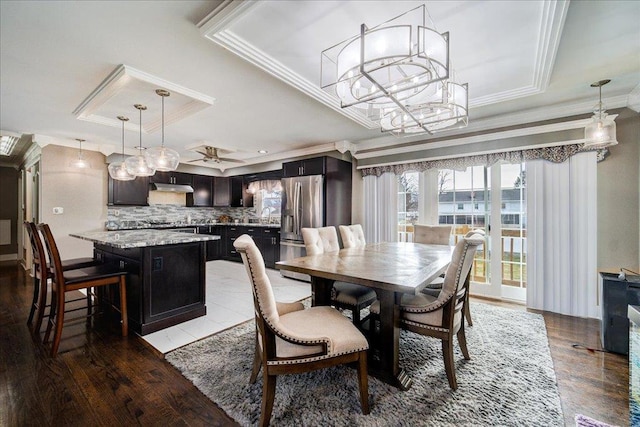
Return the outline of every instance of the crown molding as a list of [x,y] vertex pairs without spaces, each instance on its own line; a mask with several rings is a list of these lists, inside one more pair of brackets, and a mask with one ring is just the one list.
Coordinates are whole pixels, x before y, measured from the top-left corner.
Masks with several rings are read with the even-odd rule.
[[356,109],[352,107],[346,108],[342,108],[338,99],[324,91],[316,84],[314,84],[273,58],[228,30],[224,30],[217,33],[204,35],[209,39],[222,46],[248,62],[286,83],[334,110],[344,115],[363,126],[369,129],[375,129],[379,127],[378,125]]
[[245,14],[258,3],[254,0],[235,1],[233,0],[225,0],[197,24],[201,34],[206,37],[211,38],[207,35],[216,33],[224,30],[234,22]]

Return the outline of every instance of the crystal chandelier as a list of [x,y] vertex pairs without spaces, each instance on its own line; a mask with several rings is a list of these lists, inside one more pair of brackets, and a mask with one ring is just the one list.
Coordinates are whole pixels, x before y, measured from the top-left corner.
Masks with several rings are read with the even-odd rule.
[[599,87],[599,101],[594,110],[594,115],[591,122],[585,128],[585,139],[584,148],[599,149],[619,144],[616,138],[616,125],[614,120],[618,115],[608,115],[602,102],[602,87],[610,82],[609,78],[591,84],[590,87]]
[[164,98],[170,96],[170,92],[162,89],[157,89],[156,92],[162,99],[162,133],[161,146],[148,149],[145,154],[148,164],[154,166],[157,171],[174,171],[178,166],[180,157],[177,151],[164,146]]
[[125,160],[125,167],[128,173],[134,176],[151,176],[155,174],[155,167],[149,163],[143,153],[144,148],[142,146],[142,111],[147,109],[146,106],[139,104],[135,104],[134,107],[139,110],[140,122],[139,126],[140,128],[140,136],[138,149],[140,154],[130,157]]
[[135,179],[135,176],[130,174],[126,169],[125,160],[124,150],[125,138],[125,122],[129,120],[129,118],[122,116],[116,117],[121,121],[122,125],[122,142],[121,161],[111,163],[108,167],[109,174],[114,180],[125,181],[129,181]]
[[91,167],[90,163],[84,158],[82,148],[82,143],[86,141],[83,139],[77,139],[75,140],[79,142],[79,148],[78,157],[70,162],[69,165],[70,166],[74,168],[83,169],[87,169]]
[[321,88],[338,98],[342,108],[351,107],[359,109],[371,119],[379,123],[382,130],[397,133],[433,132],[453,127],[467,126],[468,95],[466,84],[462,85],[453,82],[449,56],[449,33],[441,33],[427,26],[427,8],[422,5],[371,29],[362,23],[359,34],[323,51],[321,57]]

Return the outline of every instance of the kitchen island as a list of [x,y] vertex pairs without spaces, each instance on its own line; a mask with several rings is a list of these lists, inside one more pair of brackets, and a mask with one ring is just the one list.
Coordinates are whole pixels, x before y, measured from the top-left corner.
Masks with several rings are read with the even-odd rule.
[[[141,335],[145,335],[206,314],[205,298],[206,278],[205,266],[206,260],[206,241],[219,240],[220,236],[157,230],[126,230],[118,231],[75,233],[70,236],[94,242],[94,257],[106,263],[114,264],[127,273],[127,306],[130,329]],[[102,297],[119,307],[119,295],[115,290],[107,289]]]

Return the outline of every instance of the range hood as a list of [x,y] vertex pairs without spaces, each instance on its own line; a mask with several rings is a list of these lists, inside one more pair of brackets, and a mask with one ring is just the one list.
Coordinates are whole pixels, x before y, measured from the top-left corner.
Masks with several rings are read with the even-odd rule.
[[155,183],[151,183],[151,190],[166,192],[183,193],[193,193],[194,189],[189,185],[173,184]]

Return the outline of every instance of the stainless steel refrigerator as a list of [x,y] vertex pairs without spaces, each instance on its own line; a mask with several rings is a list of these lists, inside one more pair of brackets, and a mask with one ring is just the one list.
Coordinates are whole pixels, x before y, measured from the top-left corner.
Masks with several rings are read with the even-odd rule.
[[[324,226],[325,222],[324,213],[324,175],[311,175],[281,179],[283,189],[281,210],[282,216],[281,221],[280,260],[286,260],[307,255],[301,231],[305,227],[315,228]],[[280,270],[283,276],[309,281],[309,275]]]

